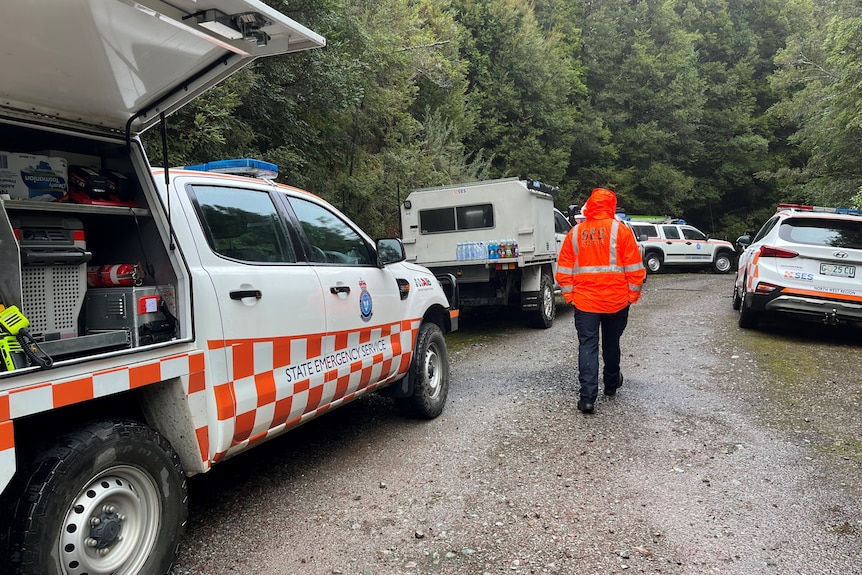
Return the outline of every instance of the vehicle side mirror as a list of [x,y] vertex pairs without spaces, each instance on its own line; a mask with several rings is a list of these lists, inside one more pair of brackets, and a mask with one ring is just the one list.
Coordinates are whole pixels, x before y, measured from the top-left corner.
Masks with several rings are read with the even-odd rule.
[[649,237],[647,234],[640,234],[638,237],[638,241],[640,242],[644,242],[648,241]]
[[745,250],[751,243],[751,237],[748,235],[744,235],[739,237],[736,241],[737,247],[741,250]]
[[378,258],[381,264],[384,265],[400,262],[406,260],[406,253],[402,241],[397,238],[383,238],[376,241],[376,245],[378,254]]

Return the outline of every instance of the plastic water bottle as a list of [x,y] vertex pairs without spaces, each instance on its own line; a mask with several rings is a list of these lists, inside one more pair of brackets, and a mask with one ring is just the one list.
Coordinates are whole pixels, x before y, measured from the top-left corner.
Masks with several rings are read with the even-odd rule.
[[458,243],[456,247],[456,259],[458,260],[462,260],[463,258],[463,245],[462,243]]

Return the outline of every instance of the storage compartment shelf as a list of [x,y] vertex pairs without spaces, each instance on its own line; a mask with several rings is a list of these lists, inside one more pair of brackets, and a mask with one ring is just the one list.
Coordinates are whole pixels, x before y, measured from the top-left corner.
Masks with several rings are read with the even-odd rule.
[[120,215],[150,216],[149,209],[139,208],[134,208],[122,206],[110,206],[79,204],[60,202],[46,202],[23,200],[0,200],[0,202],[5,210],[9,211],[13,210],[64,213]]
[[131,347],[130,333],[126,330],[114,330],[63,339],[38,343],[42,350],[51,357],[57,358],[88,353],[99,350],[106,350]]

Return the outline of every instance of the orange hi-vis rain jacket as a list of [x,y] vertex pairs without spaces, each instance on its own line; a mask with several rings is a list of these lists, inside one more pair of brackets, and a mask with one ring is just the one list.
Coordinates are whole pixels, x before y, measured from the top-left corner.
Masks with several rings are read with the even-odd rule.
[[601,188],[596,188],[582,210],[586,220],[570,230],[561,248],[555,277],[562,290],[563,298],[581,311],[597,313],[614,313],[639,300],[646,273],[635,237],[630,229],[615,217],[616,205],[616,196],[612,191]]

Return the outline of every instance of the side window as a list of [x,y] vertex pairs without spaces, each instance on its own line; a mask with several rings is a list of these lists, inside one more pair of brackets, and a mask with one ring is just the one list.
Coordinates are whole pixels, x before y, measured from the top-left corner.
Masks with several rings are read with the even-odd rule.
[[339,216],[320,205],[298,198],[290,197],[289,201],[312,247],[314,261],[321,263],[356,265],[372,265],[372,251],[365,240]]
[[572,227],[566,218],[562,214],[555,211],[554,213],[555,225],[555,233],[560,234],[567,234]]
[[296,256],[283,223],[268,192],[238,188],[196,185],[191,188],[191,193],[210,247],[214,252],[230,258],[247,262],[289,263],[296,262]]
[[666,239],[681,239],[679,231],[676,226],[662,226],[663,233]]
[[707,239],[705,234],[694,228],[688,227],[683,227],[682,230],[684,236],[686,240],[702,241],[706,241]]
[[774,216],[769,220],[765,223],[755,236],[751,242],[754,243],[759,241],[766,235],[771,231],[776,224],[779,218],[778,216]]
[[647,235],[648,238],[657,238],[659,237],[657,229],[655,225],[635,224],[632,226],[637,236],[643,235]]

